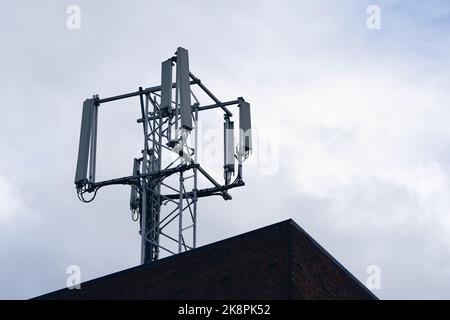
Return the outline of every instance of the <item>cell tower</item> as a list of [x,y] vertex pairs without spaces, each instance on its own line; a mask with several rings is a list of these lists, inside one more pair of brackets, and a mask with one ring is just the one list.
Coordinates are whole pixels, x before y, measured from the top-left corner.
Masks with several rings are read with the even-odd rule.
[[[161,250],[171,255],[196,248],[197,218],[197,202],[199,198],[217,195],[221,196],[226,200],[231,200],[230,189],[245,185],[242,176],[242,164],[248,157],[252,149],[250,106],[242,97],[226,102],[221,101],[190,71],[188,53],[186,49],[179,47],[174,56],[162,63],[161,85],[144,89],[140,87],[138,91],[107,98],[101,98],[97,95],[84,101],[83,108],[75,183],[79,199],[84,202],[91,202],[100,188],[110,185],[131,185],[130,207],[134,221],[139,221],[141,240],[141,264],[158,260]],[[144,137],[142,156],[134,159],[132,175],[105,181],[95,181],[96,161],[98,109],[104,103],[138,96],[141,114],[137,122],[142,125]],[[220,109],[224,112],[224,181],[221,185],[197,162],[199,112]],[[239,141],[235,147],[233,113],[226,107],[239,106]],[[194,93],[195,88],[200,88],[212,101],[202,106]],[[198,186],[201,174],[210,185],[205,187]],[[86,193],[92,193],[90,200],[85,198]],[[173,70],[175,64],[175,81],[173,83]],[[235,168],[236,159],[238,166],[236,175]]]

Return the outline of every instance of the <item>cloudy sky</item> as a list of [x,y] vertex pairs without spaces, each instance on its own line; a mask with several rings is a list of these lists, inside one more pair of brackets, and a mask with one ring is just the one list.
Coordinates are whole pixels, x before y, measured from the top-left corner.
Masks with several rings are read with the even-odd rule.
[[[80,265],[84,281],[139,264],[140,246],[137,225],[131,221],[128,206],[129,188],[119,186],[102,189],[93,203],[87,205],[78,201],[73,183],[81,114],[82,101],[95,94],[105,97],[159,84],[160,62],[172,55],[178,46],[189,48],[191,69],[222,100],[243,96],[252,103],[252,117],[257,141],[253,155],[245,169],[246,187],[233,190],[234,201],[225,202],[219,198],[206,199],[199,204],[198,242],[205,244],[289,218],[294,219],[362,282],[366,283],[368,266],[377,265],[381,271],[381,288],[372,291],[381,298],[450,298],[450,96],[449,83],[450,7],[447,1],[224,1],[128,1],[0,1],[0,112],[0,298],[27,298],[65,287],[68,265]],[[129,174],[132,159],[138,155],[142,144],[140,131],[134,120],[139,116],[139,105],[117,103],[100,113],[98,169],[101,177],[112,177]],[[78,5],[81,11],[81,29],[67,29],[68,5]],[[377,5],[381,11],[381,29],[367,28],[367,7]]]

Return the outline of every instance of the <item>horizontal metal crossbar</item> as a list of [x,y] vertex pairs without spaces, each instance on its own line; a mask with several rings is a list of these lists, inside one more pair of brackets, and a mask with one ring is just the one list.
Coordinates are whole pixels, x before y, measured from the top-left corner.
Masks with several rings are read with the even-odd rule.
[[172,174],[200,167],[199,164],[187,164],[189,165],[184,165],[174,168],[167,169],[152,173],[143,174],[134,176],[130,176],[114,179],[104,181],[91,184],[87,190],[89,192],[94,191],[94,190],[104,186],[111,185],[125,184],[126,185],[139,185],[140,187],[139,180],[142,178],[147,178],[154,179],[162,177],[166,177]]
[[[147,94],[161,91],[161,86],[159,85],[160,86],[155,86],[147,88],[142,91],[137,91],[125,94],[115,96],[96,100],[96,103],[99,104],[128,98],[141,95],[142,94]],[[198,80],[194,80],[190,81],[190,84],[197,84],[200,80],[196,79]],[[176,88],[176,83],[172,83],[172,88]]]
[[[233,188],[240,187],[245,185],[244,181],[241,180],[231,184],[216,187],[201,189],[196,191],[196,197],[199,198],[214,195],[221,195],[223,196],[225,200],[230,200],[233,198],[226,191]],[[163,196],[169,199],[179,199],[181,195],[177,194],[168,194]],[[183,199],[190,198],[194,197],[194,192],[188,192],[182,195]]]

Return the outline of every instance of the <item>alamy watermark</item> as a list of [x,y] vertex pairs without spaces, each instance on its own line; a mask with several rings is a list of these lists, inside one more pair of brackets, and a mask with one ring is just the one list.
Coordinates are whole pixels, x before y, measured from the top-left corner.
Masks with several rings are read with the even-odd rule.
[[67,29],[72,30],[80,30],[81,28],[81,10],[79,6],[77,5],[69,5],[66,10],[67,17],[66,24]]
[[[258,129],[252,129],[251,132],[241,132],[239,129],[230,131],[226,136],[232,136],[234,141],[233,151],[236,163],[242,151],[244,145],[248,145],[249,142],[243,143],[250,139],[251,149],[247,158],[244,163],[246,169],[251,168],[258,171],[259,175],[273,175],[277,174],[279,170],[280,154],[280,146],[279,129],[264,128],[264,130]],[[205,128],[201,121],[197,121],[195,126],[197,133],[195,129],[187,136],[187,146],[193,148],[195,145],[195,138],[197,135],[197,149],[193,155],[188,159],[195,158],[196,162],[211,168],[218,168],[223,166],[232,160],[223,153],[229,153],[224,150],[224,128]],[[175,160],[179,155],[175,152],[170,154],[170,161]]]
[[381,288],[381,268],[377,265],[369,265],[366,270],[366,274],[368,274],[368,277],[366,281],[366,287],[370,290],[380,290]]
[[81,289],[81,270],[80,266],[76,265],[69,265],[66,270],[66,274],[70,275],[66,278],[66,287],[71,290],[74,289]]
[[366,13],[369,15],[366,21],[366,23],[367,29],[372,30],[380,30],[381,28],[381,10],[379,6],[375,5],[369,5],[366,10]]

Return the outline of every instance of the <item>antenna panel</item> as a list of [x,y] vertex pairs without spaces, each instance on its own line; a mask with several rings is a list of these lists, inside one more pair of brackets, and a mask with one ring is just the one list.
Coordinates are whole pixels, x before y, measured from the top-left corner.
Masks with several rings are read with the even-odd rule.
[[172,62],[170,59],[163,62],[162,63],[161,86],[161,109],[163,112],[167,112],[171,110],[172,96]]
[[248,152],[248,151],[252,150],[252,140],[251,125],[250,104],[244,101],[240,101],[239,106],[239,111],[240,133],[240,142],[244,152]]
[[[132,186],[131,188],[130,201],[130,207],[132,210],[136,210],[138,206],[138,194],[135,186]],[[135,158],[134,160],[133,167],[132,175],[136,177],[139,173],[140,164],[139,160]]]
[[235,170],[235,164],[234,149],[235,145],[234,138],[234,122],[230,121],[229,118],[226,118],[224,124],[224,168],[225,168],[227,172],[234,172]]
[[181,120],[181,127],[182,127],[188,130],[192,130],[192,112],[190,92],[189,62],[188,56],[188,52],[186,49],[179,47],[177,50],[177,87],[178,91],[180,108]]
[[97,133],[98,113],[98,109],[94,102],[94,104],[92,114],[91,130],[90,139],[90,149],[89,170],[89,176],[88,180],[93,183],[95,182],[96,164],[97,141]]
[[94,103],[94,99],[88,99],[83,102],[82,120],[81,125],[79,145],[77,165],[75,179],[75,184],[78,186],[87,181],[87,171],[88,167],[89,151],[91,136],[93,118],[95,105]]

